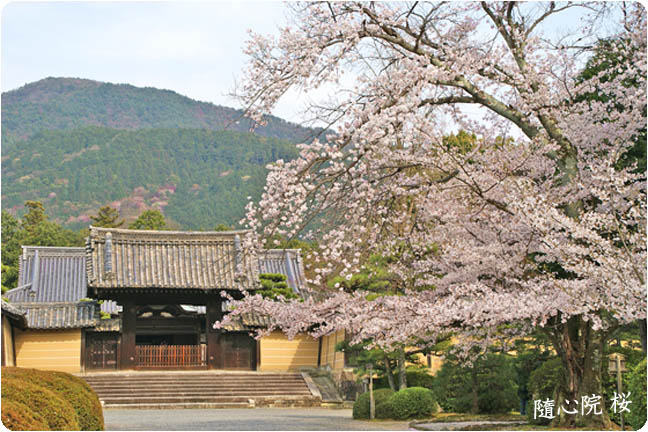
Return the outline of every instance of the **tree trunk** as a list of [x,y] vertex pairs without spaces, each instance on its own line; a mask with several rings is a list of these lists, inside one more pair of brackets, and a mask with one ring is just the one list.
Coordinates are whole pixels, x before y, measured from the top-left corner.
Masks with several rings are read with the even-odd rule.
[[393,373],[391,368],[389,359],[387,355],[388,354],[384,354],[383,361],[384,361],[386,374],[389,385],[392,390],[395,391],[397,390],[395,384]]
[[472,399],[471,414],[478,414],[479,412],[478,396],[479,392],[479,385],[477,377],[477,367],[475,363],[471,368],[471,393]]
[[642,320],[638,320],[639,329],[640,333],[641,345],[644,355],[647,351],[647,320],[645,319],[640,319]]
[[[556,390],[555,411],[556,416],[552,422],[552,426],[560,428],[583,427],[594,430],[608,429],[611,423],[603,395],[602,383],[601,379],[603,367],[607,367],[607,360],[604,356],[604,346],[607,334],[600,332],[594,331],[590,321],[584,321],[580,315],[569,318],[566,323],[560,323],[560,317],[555,318],[556,323],[550,332],[550,336],[555,349],[562,361],[564,372],[563,380],[558,385]],[[589,398],[591,407],[587,407],[583,398]],[[596,395],[601,399],[592,399]]]
[[405,351],[402,349],[399,353],[398,365],[399,381],[399,390],[403,390],[403,389],[407,388],[406,364],[406,360]]

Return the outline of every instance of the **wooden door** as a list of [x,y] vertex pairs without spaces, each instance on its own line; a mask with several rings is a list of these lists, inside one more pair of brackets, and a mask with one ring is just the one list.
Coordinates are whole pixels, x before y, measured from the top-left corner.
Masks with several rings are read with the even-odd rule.
[[85,364],[87,369],[118,369],[118,347],[119,335],[115,333],[92,333],[88,332],[86,338],[87,342],[86,355],[86,360]]
[[256,340],[245,333],[224,333],[221,337],[222,350],[223,356],[223,368],[225,369],[256,370]]

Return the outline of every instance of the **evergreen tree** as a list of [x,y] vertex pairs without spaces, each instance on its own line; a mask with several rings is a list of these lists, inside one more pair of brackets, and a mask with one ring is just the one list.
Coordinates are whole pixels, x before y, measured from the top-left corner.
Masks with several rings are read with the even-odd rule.
[[119,213],[118,210],[108,205],[105,205],[99,209],[97,215],[90,217],[93,221],[93,225],[98,227],[115,228],[122,226],[125,220],[118,221],[119,217]]
[[226,224],[222,223],[218,223],[214,228],[213,231],[220,232],[233,230],[234,228],[231,227]]
[[257,292],[264,297],[276,300],[279,296],[283,296],[284,299],[296,299],[298,297],[288,285],[286,281],[286,276],[282,274],[264,273],[259,275],[262,289]]
[[143,230],[162,230],[166,229],[166,223],[163,214],[158,210],[146,210],[132,223],[129,226],[130,229]]
[[23,245],[40,246],[82,246],[84,242],[84,236],[82,232],[77,232],[65,229],[56,223],[49,221],[42,203],[37,201],[26,201],[25,206],[28,210],[20,221],[6,211],[2,211],[2,292],[17,286],[19,267],[19,259]]
[[47,218],[45,215],[43,204],[39,201],[26,201],[25,206],[28,210],[23,219],[22,226],[29,231],[33,231],[41,224],[45,222]]

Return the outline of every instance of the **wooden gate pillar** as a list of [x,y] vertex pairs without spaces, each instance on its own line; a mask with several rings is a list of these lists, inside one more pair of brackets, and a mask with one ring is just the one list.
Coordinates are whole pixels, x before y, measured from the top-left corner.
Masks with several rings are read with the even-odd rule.
[[134,300],[129,299],[122,302],[122,315],[121,354],[121,359],[120,369],[133,369],[136,365],[136,316],[137,308]]
[[214,322],[221,321],[223,316],[222,309],[222,299],[218,296],[208,296],[206,303],[206,325],[207,347],[207,365],[208,369],[223,369],[223,359],[221,345],[221,329],[214,329],[213,326]]

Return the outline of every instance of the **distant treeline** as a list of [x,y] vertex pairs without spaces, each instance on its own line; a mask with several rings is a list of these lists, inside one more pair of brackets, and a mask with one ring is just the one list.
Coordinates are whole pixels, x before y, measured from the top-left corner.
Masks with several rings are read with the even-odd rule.
[[87,221],[75,219],[82,214],[94,214],[100,206],[116,201],[123,201],[122,215],[139,214],[143,208],[161,208],[167,219],[184,229],[209,228],[222,222],[235,226],[243,215],[248,196],[259,198],[265,183],[266,165],[278,159],[290,160],[296,157],[297,151],[294,144],[286,141],[247,133],[190,129],[156,129],[122,130],[99,127],[86,127],[68,131],[40,131],[27,140],[21,140],[2,149],[2,208],[20,214],[24,211],[21,207],[26,200],[43,201],[52,218],[71,228],[87,227]]

